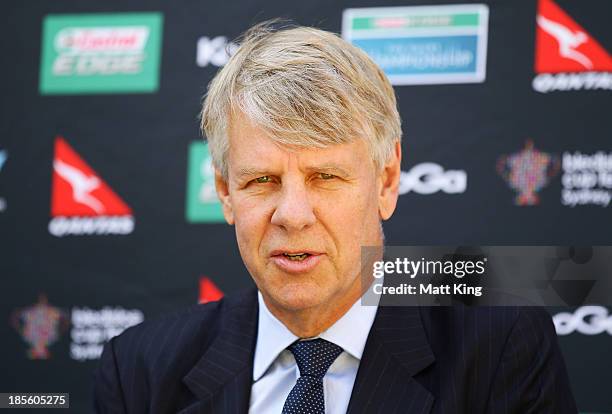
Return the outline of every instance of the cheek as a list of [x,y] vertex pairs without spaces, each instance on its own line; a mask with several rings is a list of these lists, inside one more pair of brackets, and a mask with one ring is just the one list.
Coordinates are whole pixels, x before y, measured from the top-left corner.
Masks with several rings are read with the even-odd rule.
[[378,224],[377,220],[378,214],[374,190],[361,186],[353,191],[347,192],[341,197],[321,197],[318,201],[320,219],[335,240],[339,253],[343,256],[353,256],[360,253],[361,246],[372,242]]
[[269,215],[265,203],[247,198],[242,199],[237,199],[233,201],[235,225],[237,240],[242,251],[243,248],[247,256],[254,248],[256,249],[260,244],[269,220]]

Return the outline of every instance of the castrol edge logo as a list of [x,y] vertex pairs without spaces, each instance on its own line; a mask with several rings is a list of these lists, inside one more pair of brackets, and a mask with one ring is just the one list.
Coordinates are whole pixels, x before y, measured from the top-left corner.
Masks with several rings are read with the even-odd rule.
[[161,13],[115,13],[105,14],[49,15],[43,20],[43,38],[40,77],[40,93],[45,94],[115,93],[120,92],[153,92],[158,89],[159,69],[161,54],[161,39],[162,17]]
[[57,51],[61,53],[71,54],[75,54],[97,52],[119,52],[142,53],[149,34],[149,28],[142,26],[117,28],[111,27],[89,28],[72,28],[64,29],[59,32],[55,40],[55,46]]

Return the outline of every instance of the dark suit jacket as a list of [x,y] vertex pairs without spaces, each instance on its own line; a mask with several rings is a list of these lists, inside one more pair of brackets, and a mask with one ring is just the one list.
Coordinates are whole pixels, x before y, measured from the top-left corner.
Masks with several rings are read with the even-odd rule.
[[[399,307],[379,307],[363,353],[348,409],[348,413],[497,413],[577,413],[550,316],[543,310],[535,308]],[[247,413],[249,405],[258,310],[256,292],[250,291],[243,295],[225,298],[221,302],[200,305],[157,321],[147,322],[127,330],[106,345],[95,378],[95,409],[99,413]]]

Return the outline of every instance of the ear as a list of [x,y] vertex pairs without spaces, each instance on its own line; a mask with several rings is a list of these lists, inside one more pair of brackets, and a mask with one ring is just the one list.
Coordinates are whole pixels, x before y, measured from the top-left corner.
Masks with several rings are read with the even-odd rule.
[[229,185],[218,170],[215,168],[215,184],[217,195],[222,205],[224,217],[228,224],[233,225],[234,223],[234,217],[233,210],[229,193]]
[[401,142],[396,142],[392,156],[386,164],[380,174],[381,184],[378,203],[379,205],[379,213],[382,220],[386,220],[391,217],[396,207],[399,191],[399,183],[401,171]]

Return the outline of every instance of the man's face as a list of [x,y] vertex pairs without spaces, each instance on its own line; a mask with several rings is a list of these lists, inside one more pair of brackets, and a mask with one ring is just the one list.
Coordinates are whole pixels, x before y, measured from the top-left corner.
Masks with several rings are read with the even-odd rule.
[[230,143],[227,183],[217,173],[217,185],[227,221],[235,225],[238,245],[245,264],[268,304],[286,311],[295,311],[350,301],[351,305],[360,293],[360,247],[382,245],[380,219],[390,216],[387,199],[392,198],[391,213],[397,198],[397,188],[390,196],[385,186],[385,174],[376,171],[367,143],[360,139],[348,144],[340,144],[321,149],[295,149],[283,148],[268,138],[263,130],[241,116],[232,122],[229,134]]

